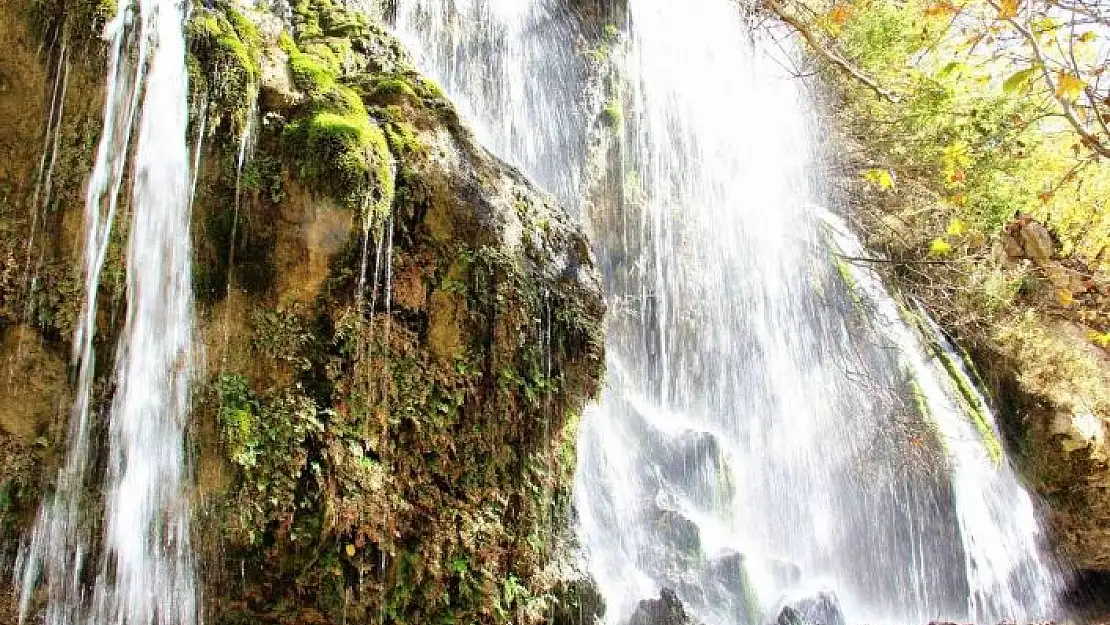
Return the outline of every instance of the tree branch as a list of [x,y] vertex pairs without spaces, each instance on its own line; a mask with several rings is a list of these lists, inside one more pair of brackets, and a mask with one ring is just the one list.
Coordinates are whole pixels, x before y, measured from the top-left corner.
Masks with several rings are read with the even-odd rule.
[[786,11],[784,7],[776,0],[762,0],[763,5],[799,33],[812,49],[820,56],[885,100],[894,103],[898,103],[898,98],[852,65],[839,55],[825,46],[806,24]]
[[[1097,136],[1088,131],[1084,125],[1078,118],[1070,102],[1059,96],[1057,86],[1054,82],[1045,56],[1038,41],[1037,36],[1013,17],[1009,17],[1005,19],[1026,41],[1032,51],[1043,76],[1053,95],[1062,108],[1064,117],[1081,138],[1083,143],[1100,156],[1110,158],[1110,148]],[[988,0],[989,4],[1001,13],[1001,9],[994,0]],[[1097,108],[1093,114],[1099,115]]]

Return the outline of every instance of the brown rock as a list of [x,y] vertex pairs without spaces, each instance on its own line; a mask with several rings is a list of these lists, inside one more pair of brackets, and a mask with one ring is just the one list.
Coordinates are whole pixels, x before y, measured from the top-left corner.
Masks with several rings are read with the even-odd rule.
[[265,51],[261,58],[260,97],[263,109],[282,113],[290,111],[304,101],[305,96],[295,88],[288,55],[277,46],[272,46]]
[[1021,245],[1014,236],[1007,232],[1002,234],[1001,241],[1004,253],[1009,259],[1014,260],[1021,259],[1024,255],[1024,251]]
[[673,590],[665,588],[661,590],[659,599],[640,600],[636,610],[629,619],[629,625],[691,625],[695,622],[688,616],[682,603]]
[[1055,245],[1049,232],[1041,223],[1032,220],[1028,220],[1022,224],[1017,233],[1024,255],[1039,265],[1049,262],[1055,253]]
[[58,411],[68,405],[65,362],[60,357],[43,346],[41,337],[31,328],[24,326],[10,329],[3,333],[0,343],[0,353],[5,354],[0,371],[0,434],[7,434],[23,444],[31,443],[50,422]]

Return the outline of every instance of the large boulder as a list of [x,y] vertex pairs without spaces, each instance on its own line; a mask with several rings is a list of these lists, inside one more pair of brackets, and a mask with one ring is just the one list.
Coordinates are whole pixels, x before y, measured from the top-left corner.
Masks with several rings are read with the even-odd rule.
[[646,599],[639,602],[636,609],[628,620],[628,625],[692,625],[696,623],[687,613],[681,601],[673,590],[667,588],[663,588],[658,599]]
[[778,614],[775,620],[775,625],[847,625],[838,601],[833,593],[825,591],[821,591],[812,595],[788,601],[778,610]]

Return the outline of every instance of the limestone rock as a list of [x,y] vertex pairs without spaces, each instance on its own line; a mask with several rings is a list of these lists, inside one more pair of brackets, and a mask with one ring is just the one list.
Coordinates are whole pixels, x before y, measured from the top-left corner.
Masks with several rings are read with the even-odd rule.
[[289,55],[276,46],[271,46],[264,51],[260,61],[260,96],[262,108],[272,111],[286,113],[298,106],[304,101],[305,96],[295,88],[293,77],[289,64]]
[[1003,245],[1008,256],[1013,259],[1022,258],[1028,258],[1038,265],[1044,264],[1051,261],[1055,253],[1055,244],[1051,234],[1044,225],[1026,215],[1020,215],[1008,224],[1003,231]]
[[813,595],[791,601],[782,606],[775,621],[775,625],[845,625],[846,621],[836,596],[830,592],[822,591]]
[[[538,602],[507,604],[505,588],[520,588],[520,597],[552,597],[567,582],[547,573],[554,535],[568,530],[551,519],[569,519],[577,414],[599,387],[604,363],[601,327],[605,311],[598,273],[581,225],[519,172],[480,146],[440,89],[418,73],[402,47],[383,26],[327,0],[307,0],[292,7],[291,26],[223,2],[196,8],[190,30],[192,89],[210,105],[193,206],[197,348],[210,365],[197,374],[190,431],[196,455],[195,548],[207,622],[376,622],[387,609],[397,623],[539,624],[547,615]],[[59,458],[42,430],[69,408],[64,393],[73,320],[80,305],[83,189],[97,142],[104,76],[104,42],[99,40],[70,70],[50,209],[38,223],[33,256],[42,260],[34,299],[21,292],[24,272],[8,260],[26,258],[36,176],[57,60],[38,37],[63,30],[56,24],[31,28],[31,0],[0,3],[0,38],[9,48],[0,73],[14,87],[0,94],[0,162],[0,349],[28,358],[0,394],[0,468],[14,467],[28,488],[12,497],[15,514],[0,508],[0,561],[33,519],[42,475],[54,476]],[[104,279],[96,346],[109,354],[125,318],[122,267],[126,245],[112,246]],[[256,91],[258,117],[250,159],[236,168],[242,131]],[[582,585],[565,604],[577,614],[599,611],[597,591]],[[97,401],[110,401],[112,368],[106,365],[96,381]],[[14,493],[0,474],[0,496]]]
[[659,599],[647,599],[640,601],[629,620],[627,625],[695,625],[695,621],[687,614],[682,603],[673,590],[665,588],[661,590]]
[[[1110,392],[1110,356],[1090,342],[1082,328],[1067,322],[1047,323],[1031,322],[999,338],[1008,351],[1002,358],[994,359],[987,372],[989,378],[1005,380],[1012,375],[1018,377],[995,389],[995,396],[1007,398],[1000,414],[1009,429],[1020,434],[1020,443],[1015,460],[1034,488],[1046,501],[1048,519],[1059,546],[1074,564],[1081,569],[1110,570]],[[1010,367],[1021,374],[1006,373]]]

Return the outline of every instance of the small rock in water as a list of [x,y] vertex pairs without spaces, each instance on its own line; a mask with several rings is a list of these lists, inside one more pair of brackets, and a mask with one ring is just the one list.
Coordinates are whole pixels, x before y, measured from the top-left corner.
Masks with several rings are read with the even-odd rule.
[[639,602],[637,608],[628,621],[628,625],[695,625],[695,621],[688,616],[682,603],[673,590],[666,588],[661,590],[659,599],[646,599]]
[[775,621],[775,625],[846,625],[846,621],[834,593],[822,591],[808,597],[788,602],[781,608]]

